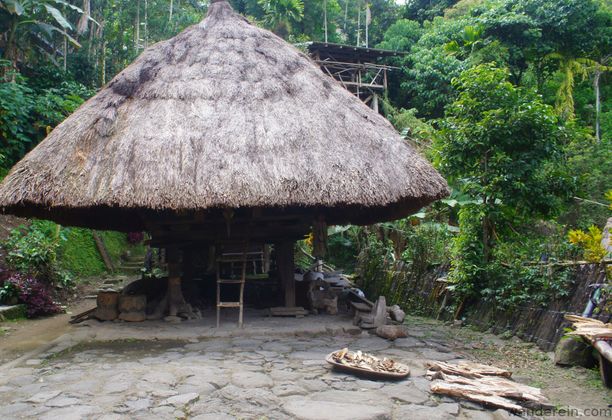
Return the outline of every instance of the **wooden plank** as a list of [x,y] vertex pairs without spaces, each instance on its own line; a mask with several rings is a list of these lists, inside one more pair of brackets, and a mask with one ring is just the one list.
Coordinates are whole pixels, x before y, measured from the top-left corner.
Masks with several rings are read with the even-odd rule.
[[105,265],[108,270],[112,272],[114,271],[114,267],[111,260],[107,250],[100,235],[94,230],[92,230],[92,234],[96,244],[98,250],[103,259]]

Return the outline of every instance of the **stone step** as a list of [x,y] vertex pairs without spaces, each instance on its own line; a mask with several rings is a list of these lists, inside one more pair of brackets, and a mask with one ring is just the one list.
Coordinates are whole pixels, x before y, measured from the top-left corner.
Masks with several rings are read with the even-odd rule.
[[10,320],[22,318],[26,317],[26,305],[22,304],[18,304],[16,305],[0,305],[0,321],[5,320]]

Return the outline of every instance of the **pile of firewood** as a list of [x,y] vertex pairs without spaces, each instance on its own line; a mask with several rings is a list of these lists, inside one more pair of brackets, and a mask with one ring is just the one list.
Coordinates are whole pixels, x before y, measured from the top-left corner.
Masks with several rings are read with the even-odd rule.
[[491,366],[467,362],[462,362],[455,365],[442,362],[428,362],[427,378],[435,381],[431,384],[430,388],[433,393],[469,400],[489,407],[506,409],[513,412],[520,413],[526,408],[548,408],[552,407],[542,394],[540,389],[515,382],[510,379],[511,372]]
[[348,350],[348,348],[344,348],[338,351],[337,351],[332,354],[332,359],[336,362],[348,367],[351,367],[363,369],[374,372],[394,373],[405,374],[409,372],[409,368],[402,364],[387,358],[380,359],[370,354],[359,351],[353,352]]
[[581,336],[592,342],[599,340],[612,340],[612,324],[608,323],[604,323],[596,319],[582,317],[575,315],[565,315],[565,319],[571,322],[575,330],[566,335],[576,335]]

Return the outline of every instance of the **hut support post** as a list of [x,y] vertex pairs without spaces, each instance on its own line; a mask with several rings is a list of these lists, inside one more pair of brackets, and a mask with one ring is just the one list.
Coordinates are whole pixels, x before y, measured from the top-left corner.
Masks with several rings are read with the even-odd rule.
[[327,229],[328,227],[326,222],[324,216],[319,216],[313,222],[313,254],[316,260],[315,263],[315,269],[318,273],[323,271],[323,260],[326,255],[327,247]]
[[282,286],[284,293],[284,303],[286,307],[295,307],[296,303],[295,283],[294,272],[294,243],[291,241],[284,241],[276,244],[276,252],[277,264]]
[[182,277],[182,252],[177,248],[168,248],[166,252],[166,258],[168,269],[168,289],[167,293],[168,311],[168,316],[177,316],[180,314],[187,315],[187,317],[192,318],[193,314],[190,306],[185,300],[181,289]]

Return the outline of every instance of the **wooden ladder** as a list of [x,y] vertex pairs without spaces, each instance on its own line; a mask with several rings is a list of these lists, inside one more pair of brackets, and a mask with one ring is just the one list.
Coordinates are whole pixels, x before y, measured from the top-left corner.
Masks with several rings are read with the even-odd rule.
[[[247,252],[248,246],[245,246],[245,249],[241,256],[232,256],[224,257],[221,255],[217,260],[217,287],[216,300],[217,320],[216,324],[218,329],[220,322],[220,314],[221,308],[239,308],[239,319],[238,323],[239,329],[243,327],[244,292],[246,278],[247,256]],[[221,301],[221,286],[225,284],[235,284],[239,285],[239,302],[225,302]],[[237,262],[242,263],[240,279],[230,278],[222,278],[222,264],[231,264],[230,271],[230,277],[232,273],[233,264]]]

